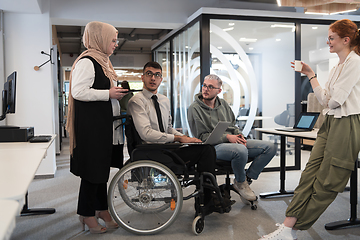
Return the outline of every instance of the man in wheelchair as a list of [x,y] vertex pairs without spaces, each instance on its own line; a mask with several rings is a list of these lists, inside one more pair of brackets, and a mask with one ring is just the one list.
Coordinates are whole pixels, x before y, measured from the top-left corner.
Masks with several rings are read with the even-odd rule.
[[[157,92],[158,87],[162,81],[162,67],[157,62],[148,62],[143,69],[142,82],[143,80],[143,90],[131,98],[128,103],[128,112],[132,119],[135,129],[141,139],[145,143],[151,143],[150,147],[143,147],[141,150],[133,152],[132,159],[146,159],[157,160],[161,159],[161,163],[173,170],[176,175],[177,167],[186,165],[185,168],[190,169],[196,166],[197,173],[201,176],[204,183],[202,186],[203,192],[203,198],[194,198],[201,203],[194,206],[211,206],[202,210],[196,209],[197,214],[201,214],[206,215],[214,211],[221,212],[229,212],[234,201],[230,201],[230,199],[222,197],[216,182],[215,171],[216,151],[211,145],[197,144],[190,143],[202,143],[199,139],[186,136],[172,128],[170,112],[170,102],[167,97]],[[166,150],[157,150],[156,145],[161,143]],[[166,143],[173,143],[178,142],[183,144],[163,144]]]

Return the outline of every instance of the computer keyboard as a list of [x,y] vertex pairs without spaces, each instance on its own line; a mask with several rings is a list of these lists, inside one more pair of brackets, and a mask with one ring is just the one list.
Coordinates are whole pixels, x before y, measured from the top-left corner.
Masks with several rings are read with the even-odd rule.
[[49,142],[51,140],[52,136],[50,135],[38,135],[33,137],[28,141],[32,143],[41,142]]

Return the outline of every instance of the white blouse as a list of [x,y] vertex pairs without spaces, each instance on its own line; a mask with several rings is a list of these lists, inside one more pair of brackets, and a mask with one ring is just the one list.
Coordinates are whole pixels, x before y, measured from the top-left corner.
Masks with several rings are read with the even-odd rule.
[[323,114],[334,115],[335,118],[339,118],[351,115],[360,114],[360,56],[353,51],[349,53],[349,54],[343,63],[339,64],[333,68],[330,72],[328,80],[325,85],[325,87],[323,90],[320,85],[313,90],[320,104],[324,106]]
[[82,101],[109,101],[109,90],[100,90],[92,89],[91,86],[93,85],[95,77],[95,71],[94,66],[91,60],[87,58],[83,58],[78,61],[72,73],[71,93],[74,99]]

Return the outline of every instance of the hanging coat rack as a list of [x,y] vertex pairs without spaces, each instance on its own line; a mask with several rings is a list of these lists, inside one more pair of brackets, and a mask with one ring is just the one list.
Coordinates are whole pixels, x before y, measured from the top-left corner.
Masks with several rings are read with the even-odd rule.
[[38,66],[34,66],[34,70],[37,71],[44,65],[48,63],[49,62],[51,62],[51,64],[55,64],[52,62],[52,54],[53,48],[50,49],[50,54],[48,54],[43,51],[41,51],[41,54],[45,54],[45,55],[49,56],[50,59],[45,62],[42,64]]

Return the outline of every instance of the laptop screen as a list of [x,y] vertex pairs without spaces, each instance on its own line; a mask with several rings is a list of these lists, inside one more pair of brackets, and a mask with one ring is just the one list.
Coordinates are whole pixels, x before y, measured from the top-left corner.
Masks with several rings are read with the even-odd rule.
[[300,117],[298,121],[295,126],[295,128],[308,129],[312,129],[315,124],[317,119],[319,115],[319,113],[301,113]]
[[316,117],[314,116],[302,116],[302,117],[298,123],[299,124],[295,127],[300,128],[309,128],[309,125],[310,127],[313,120]]

